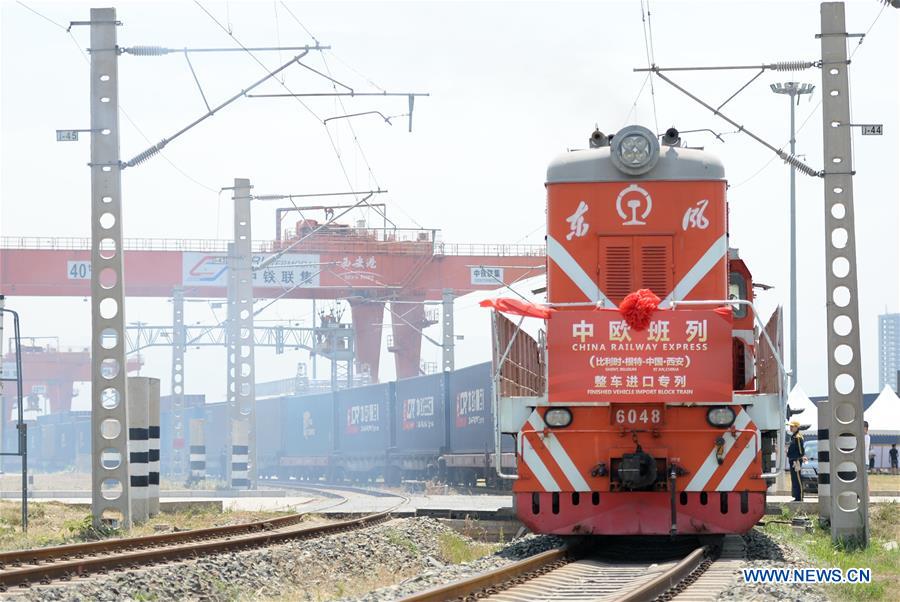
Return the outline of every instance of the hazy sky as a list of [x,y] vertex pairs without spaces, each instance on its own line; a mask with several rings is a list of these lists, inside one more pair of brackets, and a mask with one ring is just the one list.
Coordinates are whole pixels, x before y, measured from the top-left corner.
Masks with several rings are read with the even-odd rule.
[[[164,155],[123,173],[124,226],[127,237],[223,238],[230,230],[231,201],[217,191],[237,177],[250,177],[257,194],[318,192],[382,186],[390,215],[401,225],[439,228],[449,242],[543,242],[546,163],[566,149],[583,147],[595,124],[608,133],[634,122],[663,132],[664,128],[734,130],[658,79],[644,87],[645,76],[631,70],[647,64],[640,2],[428,2],[390,3],[212,2],[201,3],[246,46],[301,45],[312,41],[288,9],[332,52],[308,60],[358,90],[430,91],[416,103],[412,134],[399,118],[392,127],[371,116],[351,121],[365,155],[355,146],[347,121],[320,123],[328,116],[371,110],[393,115],[406,112],[406,99],[346,99],[342,109],[332,98],[309,101],[309,111],[291,99],[242,99],[168,146]],[[88,29],[76,26],[71,34],[13,1],[0,1],[0,232],[4,236],[89,236],[89,142],[56,143],[54,129],[89,127],[88,64],[80,49],[88,47]],[[877,314],[900,309],[898,302],[898,11],[877,1],[848,2],[848,30],[862,33],[876,22],[853,58],[851,73],[853,121],[884,123],[885,137],[855,136],[855,191],[864,389],[870,392],[877,384]],[[816,2],[667,2],[651,2],[654,58],[662,66],[750,64],[819,58],[819,8]],[[687,142],[721,155],[729,182],[731,244],[740,249],[756,280],[776,286],[758,299],[765,313],[788,300],[788,169],[767,150],[742,134],[726,134],[724,143],[702,133],[686,135]],[[182,54],[160,57],[120,57],[120,107],[134,122],[122,118],[122,156],[126,160],[206,111]],[[826,390],[822,180],[798,175],[801,385],[813,396]],[[798,150],[815,169],[822,166],[819,69],[796,73],[766,73],[726,107],[725,112],[778,147],[788,140],[788,100],[769,91],[769,83],[794,79],[816,83],[815,95],[798,106]],[[194,2],[118,2],[121,46],[233,47],[232,39]],[[25,335],[59,336],[63,346],[89,344],[89,306],[81,299],[9,299],[22,314]],[[193,55],[192,60],[209,102],[218,103],[259,78],[263,69],[244,53]],[[187,389],[219,400],[224,394],[224,350],[189,351]],[[717,105],[745,82],[753,71],[677,74],[677,81]],[[126,305],[126,320],[170,324],[170,305],[163,299],[132,299]],[[278,355],[257,351],[258,381],[291,376],[300,354]],[[88,19],[90,3],[24,3],[59,24]],[[296,91],[331,91],[327,81],[296,66],[286,71],[286,84]],[[147,353],[144,374],[162,377],[164,393],[169,389],[169,351],[160,348]],[[308,303],[293,301],[277,303],[260,318],[310,320]],[[274,204],[258,203],[254,210],[254,239],[271,239]],[[190,304],[188,321],[209,323],[224,315],[205,304]],[[289,53],[259,54],[269,68],[289,59]],[[460,316],[456,332],[475,338],[474,329]],[[460,350],[459,366],[486,355]],[[425,342],[422,359],[438,360],[440,352]],[[381,378],[391,378],[394,366],[384,353]],[[264,90],[284,91],[273,81]],[[342,156],[346,178],[335,155]]]

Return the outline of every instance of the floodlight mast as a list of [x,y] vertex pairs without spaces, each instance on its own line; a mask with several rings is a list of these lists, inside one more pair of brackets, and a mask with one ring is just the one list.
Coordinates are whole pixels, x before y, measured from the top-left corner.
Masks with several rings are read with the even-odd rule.
[[[796,168],[791,165],[790,176],[790,306],[789,310],[790,328],[790,390],[798,383],[798,339],[797,308],[797,277],[796,216]],[[771,90],[775,93],[789,96],[790,109],[790,155],[795,157],[796,151],[795,104],[799,104],[800,97],[804,95],[811,95],[816,87],[811,83],[786,82],[770,84]]]

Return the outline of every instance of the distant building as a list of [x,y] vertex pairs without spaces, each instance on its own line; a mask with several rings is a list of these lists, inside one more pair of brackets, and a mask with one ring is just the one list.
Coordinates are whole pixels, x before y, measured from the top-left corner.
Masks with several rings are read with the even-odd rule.
[[886,384],[892,387],[897,393],[900,385],[897,381],[900,376],[900,313],[879,315],[879,391]]

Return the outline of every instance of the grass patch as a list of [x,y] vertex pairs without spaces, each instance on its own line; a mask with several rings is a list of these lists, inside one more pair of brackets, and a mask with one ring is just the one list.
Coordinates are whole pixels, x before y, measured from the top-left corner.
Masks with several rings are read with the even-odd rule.
[[418,545],[409,538],[408,536],[396,529],[391,528],[387,530],[386,538],[390,544],[396,547],[400,547],[406,549],[411,554],[415,556],[421,555]]
[[439,551],[441,560],[447,563],[456,564],[469,562],[492,553],[497,549],[497,545],[478,542],[467,539],[460,535],[454,532],[447,532],[441,534],[439,538]]
[[[767,522],[765,532],[781,542],[789,545],[800,551],[817,565],[823,567],[839,567],[845,571],[850,568],[870,568],[872,572],[872,584],[828,584],[823,586],[831,599],[841,601],[900,600],[900,548],[886,549],[885,544],[900,541],[900,504],[894,503],[872,505],[870,513],[870,546],[864,550],[850,549],[832,543],[830,529],[815,526],[812,532],[801,535],[795,534],[790,525]],[[791,519],[791,514],[783,511],[781,519]]]
[[291,512],[221,511],[207,507],[192,508],[174,513],[161,514],[133,528],[129,531],[103,528],[99,529],[92,528],[90,512],[83,507],[68,505],[58,502],[28,501],[29,531],[24,535],[21,530],[21,504],[8,501],[0,501],[0,551],[16,550],[84,542],[115,537],[139,537],[168,531],[194,529],[259,521],[292,514]]
[[868,480],[870,491],[900,492],[900,475],[878,474],[868,474]]

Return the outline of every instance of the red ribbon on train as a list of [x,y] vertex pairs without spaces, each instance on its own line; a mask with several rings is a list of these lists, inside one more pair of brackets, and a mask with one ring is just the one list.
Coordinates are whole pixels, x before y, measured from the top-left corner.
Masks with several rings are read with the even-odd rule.
[[512,298],[501,298],[485,299],[480,302],[480,307],[490,307],[503,313],[508,314],[546,319],[550,318],[552,313],[557,311],[547,306],[533,303],[528,301]]

